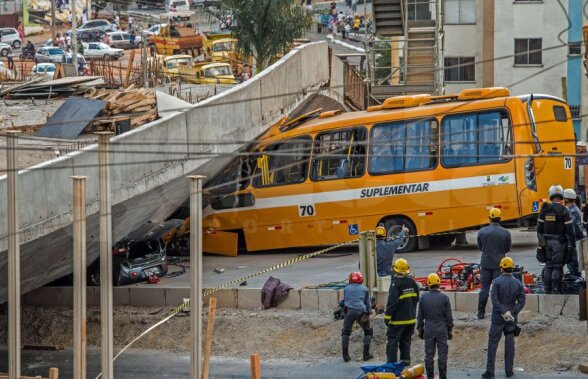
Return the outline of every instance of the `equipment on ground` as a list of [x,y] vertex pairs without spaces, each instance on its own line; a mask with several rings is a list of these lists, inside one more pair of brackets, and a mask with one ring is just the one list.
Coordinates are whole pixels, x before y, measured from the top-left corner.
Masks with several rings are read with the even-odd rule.
[[501,269],[505,269],[514,268],[514,262],[512,258],[508,257],[505,257],[501,259],[500,263],[500,267]]
[[359,284],[363,283],[363,276],[361,272],[354,272],[350,274],[349,278],[349,282],[352,283],[359,283]]
[[424,374],[424,367],[422,364],[418,364],[414,366],[409,368],[405,368],[402,372],[401,374],[401,378],[406,379],[414,379]]
[[408,263],[405,259],[401,258],[399,258],[394,262],[393,269],[396,273],[403,274],[408,274],[410,271],[410,267]]

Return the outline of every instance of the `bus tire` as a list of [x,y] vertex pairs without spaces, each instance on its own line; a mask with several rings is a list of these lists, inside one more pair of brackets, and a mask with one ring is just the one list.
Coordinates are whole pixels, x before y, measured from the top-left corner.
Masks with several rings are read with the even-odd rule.
[[393,217],[385,220],[384,221],[385,228],[388,230],[393,226],[398,225],[402,226],[402,225],[406,226],[409,230],[409,235],[412,236],[407,239],[406,243],[401,244],[396,253],[407,253],[418,249],[418,239],[416,236],[416,228],[412,222],[408,218],[402,217]]

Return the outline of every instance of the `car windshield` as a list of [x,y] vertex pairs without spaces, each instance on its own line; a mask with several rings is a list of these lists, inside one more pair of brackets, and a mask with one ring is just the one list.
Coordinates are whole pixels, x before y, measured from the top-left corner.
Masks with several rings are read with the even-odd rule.
[[181,65],[186,66],[191,66],[192,64],[192,60],[189,58],[176,58],[178,59],[173,59],[168,61],[167,64],[167,68],[178,68],[180,64]]
[[223,75],[232,75],[232,70],[230,66],[219,66],[217,67],[209,68],[205,70],[205,76],[208,77],[215,77]]
[[109,46],[104,43],[97,43],[96,46],[97,49],[109,49]]
[[159,26],[157,25],[155,26],[154,26],[148,29],[148,31],[153,32],[157,32],[159,30]]
[[213,45],[213,51],[217,52],[228,51],[232,50],[232,47],[233,43],[231,42],[219,42],[214,44]]
[[54,72],[55,70],[55,66],[40,66],[42,67],[38,67],[36,71],[39,72]]
[[49,49],[47,50],[50,55],[62,55],[64,54],[63,50],[56,48],[52,48],[54,49]]

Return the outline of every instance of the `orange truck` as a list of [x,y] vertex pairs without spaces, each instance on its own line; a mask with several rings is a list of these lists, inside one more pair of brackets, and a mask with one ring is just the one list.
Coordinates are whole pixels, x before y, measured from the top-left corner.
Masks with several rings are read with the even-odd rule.
[[200,55],[202,53],[203,43],[203,36],[194,32],[191,28],[179,27],[174,27],[173,25],[165,24],[162,27],[159,35],[151,37],[151,44],[155,45],[157,52],[157,54],[166,56],[183,54],[187,54],[193,57]]

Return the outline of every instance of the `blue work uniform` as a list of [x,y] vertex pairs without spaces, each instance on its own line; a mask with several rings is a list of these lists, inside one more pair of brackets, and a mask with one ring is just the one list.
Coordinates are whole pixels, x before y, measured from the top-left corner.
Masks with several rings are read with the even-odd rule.
[[[576,238],[576,242],[580,241],[584,237],[582,229],[582,218],[580,210],[574,202],[572,205],[568,207],[573,224],[574,233]],[[576,244],[576,252],[570,252],[568,258],[567,267],[569,271],[572,276],[580,277],[581,275],[579,268],[579,263],[577,254],[580,250],[577,242]]]
[[500,262],[511,249],[511,233],[506,229],[501,227],[499,223],[491,222],[488,226],[484,227],[478,232],[477,239],[477,244],[482,253],[480,267],[481,269],[480,278],[482,286],[479,293],[478,308],[478,317],[483,319],[490,291],[490,287],[492,283],[500,274]]
[[393,273],[392,266],[394,259],[395,253],[402,241],[405,235],[404,229],[393,239],[388,241],[384,238],[376,240],[377,266],[377,273],[379,277],[387,276],[391,276]]
[[[518,315],[525,305],[526,298],[523,284],[509,273],[504,273],[492,283],[491,298],[493,306],[488,342],[488,351],[486,368],[486,372],[494,375],[495,369],[495,361],[497,348],[503,333],[505,336],[505,370],[507,374],[513,372],[515,348],[514,334]],[[509,310],[515,319],[515,322],[506,322],[501,316]]]
[[342,332],[342,348],[347,349],[349,345],[349,340],[354,322],[357,322],[364,331],[364,348],[369,347],[373,333],[370,322],[369,317],[364,317],[371,313],[372,306],[368,288],[362,284],[356,283],[352,283],[343,288],[344,295],[345,313]]

